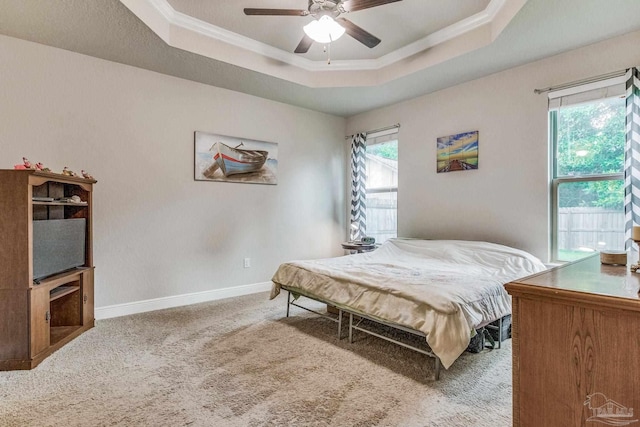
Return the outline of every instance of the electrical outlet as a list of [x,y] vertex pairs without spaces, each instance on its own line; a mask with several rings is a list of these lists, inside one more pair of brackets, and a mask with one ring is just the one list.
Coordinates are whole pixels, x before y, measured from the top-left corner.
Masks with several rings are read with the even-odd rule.
[[250,268],[251,266],[251,259],[249,258],[244,258],[244,268]]

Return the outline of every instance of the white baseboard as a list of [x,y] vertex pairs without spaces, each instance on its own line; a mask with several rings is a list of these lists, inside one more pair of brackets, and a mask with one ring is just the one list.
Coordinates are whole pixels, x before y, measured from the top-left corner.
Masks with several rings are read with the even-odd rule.
[[267,291],[271,289],[272,282],[263,282],[259,283],[225,288],[173,296],[158,298],[95,308],[95,316],[96,320],[105,319],[163,309],[199,303]]

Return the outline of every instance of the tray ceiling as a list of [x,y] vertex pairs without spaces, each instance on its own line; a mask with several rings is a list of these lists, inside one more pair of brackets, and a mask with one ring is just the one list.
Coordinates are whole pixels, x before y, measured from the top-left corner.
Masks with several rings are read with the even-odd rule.
[[[341,15],[373,34],[382,40],[381,44],[371,50],[347,35],[331,45],[331,56],[333,60],[376,59],[426,37],[431,34],[462,21],[484,11],[489,4],[489,0],[405,0]],[[200,0],[168,0],[169,5],[176,11],[216,26],[287,52],[292,52],[304,34],[302,27],[314,19],[310,16],[303,17],[289,16],[246,16],[243,12],[244,8],[258,7],[263,8],[306,9],[307,0],[219,0],[215,2],[204,2]],[[304,57],[311,60],[325,62],[326,57],[321,44],[315,43]]]
[[396,79],[488,45],[498,36],[527,0],[405,0],[340,15],[383,40],[379,45],[371,49],[346,35],[327,46],[316,42],[306,54],[294,54],[294,50],[304,34],[302,27],[315,18],[311,16],[246,16],[242,10],[246,7],[285,9],[306,9],[307,0],[221,0],[214,2],[204,2],[200,0],[119,0],[126,6],[168,44],[178,48],[310,87],[372,86]]
[[[386,106],[533,61],[640,29],[640,0],[528,0],[510,21],[502,22],[496,18],[491,26],[503,30],[495,34],[480,30],[472,31],[458,39],[439,44],[385,69],[356,71],[311,71],[263,56],[247,55],[244,48],[220,44],[220,49],[231,55],[230,63],[171,46],[118,0],[0,0],[0,34],[75,52],[172,76],[335,115],[347,117]],[[451,57],[449,48],[461,43],[467,46],[479,40],[489,44]],[[304,84],[269,74],[275,68],[297,70],[297,76]],[[164,20],[159,20],[153,25],[164,26],[173,39],[182,41],[180,28],[173,28]],[[273,39],[265,46],[296,57],[277,43],[278,32],[275,25]],[[248,58],[268,69],[257,71],[239,62]],[[433,0],[404,0],[397,3],[410,8]],[[193,4],[233,4],[224,0],[194,0]],[[258,0],[249,6],[257,7],[277,1],[277,7],[285,7],[279,0]],[[187,9],[189,4],[171,0],[171,10]],[[377,58],[336,60],[331,66],[350,61],[371,61]],[[327,65],[323,61],[304,56],[305,63]],[[248,40],[251,33],[235,33]],[[357,11],[349,17],[355,21],[356,15],[367,11]],[[425,29],[432,22],[425,17]],[[394,4],[380,6],[379,12]],[[560,75],[559,80],[548,84],[564,82]],[[232,27],[238,32],[249,30]],[[402,26],[394,30],[402,33]],[[592,74],[585,70],[585,78]]]

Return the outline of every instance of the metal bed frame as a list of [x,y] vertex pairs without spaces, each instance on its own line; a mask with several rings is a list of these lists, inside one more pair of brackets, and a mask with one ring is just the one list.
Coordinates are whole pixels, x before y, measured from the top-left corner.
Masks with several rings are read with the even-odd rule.
[[[437,382],[440,378],[440,375],[442,366],[439,358],[431,350],[425,350],[375,332],[360,326],[364,319],[422,337],[426,339],[426,335],[419,331],[400,325],[374,318],[362,313],[337,307],[338,313],[337,317],[332,316],[309,308],[296,303],[296,298],[291,299],[293,293],[322,303],[331,305],[331,303],[317,298],[311,297],[295,291],[286,286],[281,285],[281,289],[287,290],[287,304],[286,317],[290,317],[290,306],[294,306],[316,314],[332,321],[338,323],[337,336],[338,334],[338,341],[342,339],[343,312],[347,313],[349,317],[348,335],[349,343],[353,343],[353,331],[357,330],[393,343],[428,356],[435,359],[434,377]],[[482,336],[482,341],[481,348],[485,348],[484,337],[484,329],[498,329],[497,349],[501,348],[502,336],[502,318],[500,318],[497,325],[486,325],[480,328]],[[354,325],[354,317],[360,318]]]

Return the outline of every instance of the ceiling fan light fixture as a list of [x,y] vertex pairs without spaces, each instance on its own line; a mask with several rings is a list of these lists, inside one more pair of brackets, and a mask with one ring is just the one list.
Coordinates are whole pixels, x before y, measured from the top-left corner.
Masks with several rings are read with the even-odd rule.
[[313,40],[319,43],[329,43],[338,39],[345,33],[345,29],[332,19],[330,16],[325,15],[320,18],[311,22],[303,27],[304,32]]

